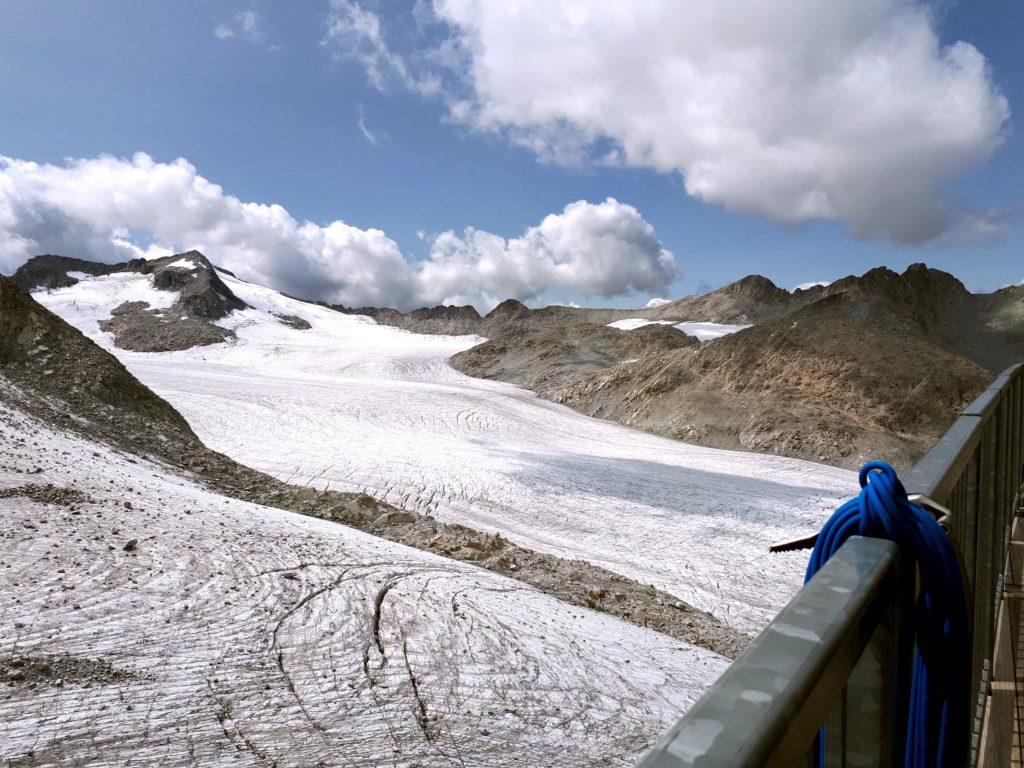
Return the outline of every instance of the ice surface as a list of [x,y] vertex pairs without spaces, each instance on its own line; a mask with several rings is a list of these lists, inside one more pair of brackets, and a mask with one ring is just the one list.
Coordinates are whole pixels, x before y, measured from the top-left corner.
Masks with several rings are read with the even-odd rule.
[[[221,323],[237,331],[238,341],[171,353],[134,353],[112,348],[110,339],[96,332],[95,315],[104,313],[91,282],[35,297],[113,351],[136,376],[172,403],[210,447],[286,481],[373,495],[397,505],[505,535],[516,543],[561,556],[580,558],[663,589],[745,631],[760,630],[800,587],[806,553],[768,554],[768,545],[817,531],[832,509],[858,489],[854,473],[805,461],[765,455],[717,450],[661,438],[577,413],[508,384],[470,378],[449,367],[446,359],[481,339],[414,334],[284,297],[274,291],[221,275],[230,288],[252,308],[233,313]],[[311,330],[297,330],[280,323],[273,313],[299,316],[311,322]]]
[[607,324],[610,326],[622,330],[632,330],[652,324],[671,325],[688,334],[694,336],[703,342],[739,331],[749,327],[751,325],[735,324],[723,324],[707,322],[680,322],[660,320],[651,320],[640,318],[627,318]]
[[75,326],[94,339],[104,338],[106,347],[111,347],[110,336],[100,332],[98,322],[110,316],[111,310],[124,303],[140,301],[148,304],[150,309],[168,309],[179,299],[179,292],[161,290],[154,287],[151,276],[128,272],[120,272],[98,277],[78,272],[69,274],[80,281],[73,286],[33,292],[34,297],[61,317],[75,317]]
[[74,677],[5,682],[0,698],[0,755],[12,765],[181,766],[532,766],[631,765],[726,667],[726,659],[609,616],[570,606],[514,580],[369,536],[347,527],[217,496],[144,461],[56,431],[0,406],[0,490],[36,483],[75,488],[89,498],[72,507],[36,502],[22,495],[0,499],[0,669],[13,670],[11,659],[37,663],[56,661],[106,666],[113,678]]

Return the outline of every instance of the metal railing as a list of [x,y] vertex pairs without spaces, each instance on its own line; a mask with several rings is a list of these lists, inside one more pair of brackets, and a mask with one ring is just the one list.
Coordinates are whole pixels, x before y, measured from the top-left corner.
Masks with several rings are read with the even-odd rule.
[[[826,724],[826,766],[892,766],[901,752],[903,719],[895,710],[895,660],[908,652],[908,633],[901,630],[905,612],[900,579],[914,579],[914,574],[901,573],[894,543],[853,536],[643,760],[641,768],[768,768],[810,765],[815,734]],[[1009,766],[1017,714],[1016,671],[1024,542],[1016,542],[1024,472],[1024,365],[1008,368],[975,400],[903,481],[913,501],[931,510],[949,533],[961,562],[972,625],[970,766]]]

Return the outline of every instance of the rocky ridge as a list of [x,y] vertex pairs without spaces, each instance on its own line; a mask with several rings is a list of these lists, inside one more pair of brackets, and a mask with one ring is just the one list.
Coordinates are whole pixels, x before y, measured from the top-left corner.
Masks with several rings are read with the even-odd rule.
[[34,257],[16,271],[10,281],[26,290],[57,289],[71,286],[80,282],[76,274],[100,277],[122,273],[135,273],[149,276],[154,289],[176,293],[178,297],[169,308],[153,310],[146,301],[128,301],[115,308],[110,317],[100,320],[101,329],[113,334],[116,346],[123,349],[144,352],[174,351],[223,342],[234,338],[234,332],[215,323],[235,311],[247,306],[235,296],[219,277],[215,268],[202,253],[195,250],[151,260],[140,259],[109,265],[61,256],[47,255]]
[[1001,369],[1024,358],[1024,289],[1014,287],[991,294],[972,294],[953,276],[917,263],[901,274],[882,268],[803,291],[787,292],[758,276],[747,278],[704,297],[690,297],[645,312],[648,317],[752,323],[751,328],[701,344],[641,351],[635,360],[580,358],[594,344],[564,333],[549,335],[505,333],[452,358],[452,365],[468,374],[516,382],[589,415],[610,419],[666,436],[707,445],[807,458],[854,469],[866,458],[885,458],[901,468],[909,467],[949,425],[961,407],[974,398]]

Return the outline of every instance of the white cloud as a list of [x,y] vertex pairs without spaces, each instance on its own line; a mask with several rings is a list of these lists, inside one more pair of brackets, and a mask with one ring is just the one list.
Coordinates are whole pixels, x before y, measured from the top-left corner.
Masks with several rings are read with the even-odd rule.
[[809,281],[811,282],[806,282],[796,285],[793,290],[796,291],[803,290],[807,290],[814,287],[825,286],[831,285],[828,281]]
[[360,104],[358,108],[357,121],[357,126],[364,137],[372,146],[379,146],[380,140],[378,136],[367,127],[365,120],[365,114],[363,106]]
[[441,80],[436,74],[420,70],[418,66],[410,65],[405,57],[393,51],[385,41],[383,29],[379,16],[375,13],[350,0],[331,0],[326,33],[322,43],[331,47],[339,58],[356,60],[363,66],[372,85],[380,91],[385,91],[389,81],[396,79],[408,89],[426,96],[437,95],[441,89]]
[[236,13],[227,21],[215,26],[214,35],[221,40],[231,39],[237,36],[251,43],[259,43],[264,39],[265,33],[263,21],[259,13],[254,10],[247,10]]
[[660,298],[656,297],[652,298],[646,303],[645,308],[651,309],[666,305],[672,302],[672,300],[667,298]]
[[567,205],[561,213],[547,215],[538,226],[529,228],[522,236],[510,239],[469,227],[461,233],[447,231],[434,238],[429,259],[421,265],[419,275],[421,297],[429,303],[468,303],[491,305],[511,295],[522,300],[535,299],[552,288],[579,294],[604,297],[662,290],[679,275],[674,256],[663,248],[654,231],[635,208],[610,198],[599,204],[578,201]]
[[504,298],[534,299],[553,289],[600,297],[663,290],[678,272],[674,260],[636,209],[611,199],[595,205],[579,200],[513,239],[469,228],[462,233],[446,232],[431,239],[430,257],[419,263],[407,261],[397,244],[378,229],[361,229],[339,220],[323,225],[297,220],[282,206],[240,201],[200,175],[185,159],[163,164],[140,152],[129,160],[107,156],[69,161],[60,167],[0,157],[0,269],[9,273],[34,254],[55,253],[111,262],[196,248],[243,278],[267,284],[294,295],[357,306],[394,306],[404,309],[435,303],[472,303],[485,310]]
[[453,120],[504,135],[549,161],[624,164],[683,174],[687,193],[736,211],[791,224],[817,219],[843,221],[855,236],[918,242],[938,236],[953,218],[942,198],[943,184],[988,156],[1001,141],[1009,110],[979,51],[964,41],[945,46],[938,38],[928,6],[914,0],[714,0],[588,0],[522,0],[513,4],[480,0],[434,0],[433,11],[451,32],[443,44],[430,51],[396,53],[386,42],[379,18],[349,0],[334,0],[333,15],[347,32],[332,39],[341,54],[360,59],[380,88],[389,76],[414,84],[425,78],[434,84],[447,67],[440,90]]

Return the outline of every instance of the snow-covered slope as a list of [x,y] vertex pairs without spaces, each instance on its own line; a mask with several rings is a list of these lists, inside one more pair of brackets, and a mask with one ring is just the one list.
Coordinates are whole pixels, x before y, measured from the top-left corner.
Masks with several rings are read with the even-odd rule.
[[572,606],[487,571],[371,537],[347,527],[217,496],[151,464],[51,428],[0,405],[0,754],[5,765],[184,766],[525,766],[631,765],[725,667],[726,659],[613,618]]
[[[207,445],[251,466],[288,481],[363,493],[483,530],[500,531],[521,545],[563,556],[581,558],[664,589],[746,632],[760,629],[795,592],[802,580],[804,554],[768,555],[768,544],[816,530],[834,506],[857,489],[853,473],[800,460],[716,450],[664,439],[582,415],[510,385],[468,378],[446,364],[448,356],[477,344],[479,338],[417,335],[284,297],[275,291],[223,276],[226,283],[249,307],[220,322],[238,332],[236,342],[170,353],[144,354],[115,349],[96,324],[120,302],[126,289],[115,281],[119,295],[103,287],[103,278],[91,278],[69,288],[34,294],[38,300],[117,354],[138,378],[176,406]],[[275,315],[299,316],[312,325],[299,331],[279,321]],[[136,274],[136,292],[144,292],[147,277]]]
[[670,320],[652,320],[641,318],[628,318],[608,323],[609,327],[625,330],[632,330],[652,324],[671,325],[680,330],[697,338],[702,342],[741,331],[752,326],[740,324],[724,324],[709,322],[678,322]]

